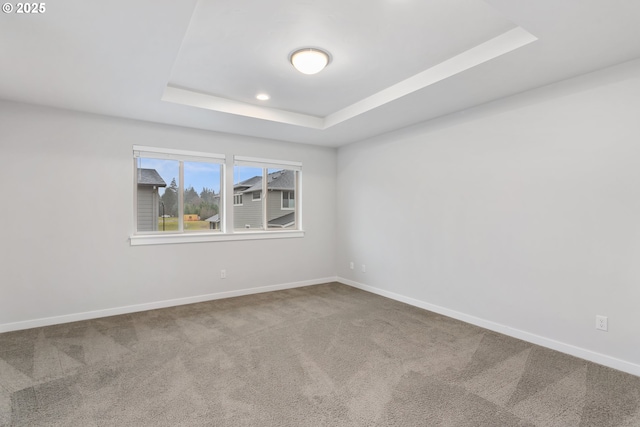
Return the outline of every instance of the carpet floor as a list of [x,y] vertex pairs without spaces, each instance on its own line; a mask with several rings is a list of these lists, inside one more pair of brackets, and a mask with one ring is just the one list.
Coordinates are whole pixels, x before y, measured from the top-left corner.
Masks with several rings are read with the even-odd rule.
[[640,378],[509,337],[337,283],[306,287],[0,334],[0,426],[476,426],[553,426],[640,427]]

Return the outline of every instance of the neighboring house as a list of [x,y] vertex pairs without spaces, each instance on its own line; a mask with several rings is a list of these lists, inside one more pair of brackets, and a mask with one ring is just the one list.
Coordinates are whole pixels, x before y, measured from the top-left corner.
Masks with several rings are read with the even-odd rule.
[[[268,174],[267,179],[267,219],[269,228],[287,228],[295,225],[295,171],[289,170],[284,170]],[[235,228],[262,228],[261,208],[262,204],[262,176],[256,176],[234,185],[234,220]]]
[[158,231],[158,219],[161,213],[159,211],[159,188],[168,186],[155,169],[149,169],[137,168],[137,208],[138,212],[137,219],[137,231]]
[[184,214],[183,216],[183,220],[186,221],[199,221],[200,219],[200,217],[196,214]]
[[216,214],[204,220],[209,223],[209,228],[212,230],[219,230],[220,228],[220,218],[219,214]]
[[[209,228],[212,230],[219,230],[221,229],[220,218],[220,214],[216,214],[206,219],[203,221],[209,222]],[[219,207],[218,208],[219,210],[220,202],[220,194],[216,194],[212,197],[214,197],[214,204]]]
[[293,226],[295,223],[295,212],[290,213],[282,216],[268,221],[268,227],[273,228],[285,228]]

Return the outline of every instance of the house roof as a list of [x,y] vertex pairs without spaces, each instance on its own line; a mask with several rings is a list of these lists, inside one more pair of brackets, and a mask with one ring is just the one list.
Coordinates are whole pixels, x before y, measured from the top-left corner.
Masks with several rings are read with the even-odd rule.
[[[267,184],[268,190],[278,190],[293,191],[295,188],[295,173],[291,170],[280,170],[282,171],[273,172],[268,175],[268,180]],[[262,190],[262,177],[257,176],[237,184],[233,187],[240,192],[245,193],[253,192]],[[246,185],[251,181],[251,187]]]
[[221,221],[220,220],[219,214],[216,214],[204,220],[207,222],[212,222],[216,223]]
[[273,227],[287,227],[294,224],[295,222],[295,212],[292,212],[287,214],[280,217],[274,219],[268,222],[268,226]]
[[138,185],[154,185],[160,187],[166,187],[166,183],[158,173],[155,169],[138,168]]
[[234,189],[237,190],[243,190],[254,186],[257,182],[261,182],[262,178],[263,177],[257,176],[244,180],[234,185]]

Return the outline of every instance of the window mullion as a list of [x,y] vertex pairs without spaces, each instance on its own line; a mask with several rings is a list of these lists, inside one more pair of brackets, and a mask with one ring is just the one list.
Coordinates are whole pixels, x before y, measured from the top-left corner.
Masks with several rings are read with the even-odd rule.
[[137,233],[139,225],[138,215],[138,186],[137,184],[139,180],[140,168],[140,163],[141,163],[139,158],[134,158],[134,175],[133,173],[134,179],[133,186],[134,190],[133,199],[133,208],[134,206],[133,215],[133,228]]
[[183,233],[184,229],[183,223],[184,217],[184,162],[180,160],[179,165],[179,182],[178,189],[179,187],[178,193],[179,191],[178,198],[178,231]]
[[[221,179],[220,185],[219,196],[218,213],[220,220],[220,231],[223,233],[227,233],[228,228],[228,224],[227,220],[228,216],[226,196],[228,193],[226,186],[227,179],[226,175],[227,169],[225,162],[221,166],[220,181]],[[234,190],[231,190],[232,195]]]
[[294,195],[295,223],[297,229],[302,230],[302,204],[301,199],[302,195],[301,194],[302,178],[300,172],[296,171],[295,173],[294,188]]
[[268,194],[267,196],[268,182],[267,184],[268,176],[268,169],[263,167],[262,192],[262,197],[261,201],[262,205],[262,214],[263,230],[267,230],[268,226],[267,221],[267,200]]

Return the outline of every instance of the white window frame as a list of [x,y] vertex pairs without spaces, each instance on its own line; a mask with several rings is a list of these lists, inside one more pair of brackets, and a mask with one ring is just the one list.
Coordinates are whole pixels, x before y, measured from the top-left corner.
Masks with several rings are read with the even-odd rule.
[[[137,223],[137,200],[136,159],[140,157],[159,159],[208,162],[221,164],[220,212],[221,218],[220,229],[213,232],[200,231],[196,232],[141,232],[133,231],[130,236],[130,242],[131,246],[165,244],[173,244],[205,242],[271,239],[302,238],[305,233],[302,227],[302,205],[301,201],[302,183],[302,163],[289,161],[273,160],[252,157],[236,156],[230,157],[220,154],[133,145],[134,158],[133,181],[133,220],[132,229],[136,231]],[[233,187],[233,165],[241,165],[265,168],[278,168],[296,170],[296,189],[294,193],[296,214],[296,228],[292,230],[234,230],[233,213],[234,192]],[[266,219],[266,197],[261,197],[264,215]],[[183,171],[181,166],[180,187],[184,185]],[[180,212],[179,223],[181,228],[183,223],[183,212]],[[182,190],[179,195],[180,205],[184,204]],[[266,177],[263,177],[264,188],[266,186]]]
[[[262,199],[262,192],[260,191],[253,191],[252,194],[252,201],[261,201]],[[258,195],[258,199],[257,197],[256,199],[254,195],[257,193]]]
[[[192,234],[200,234],[207,235],[215,233],[219,234],[223,228],[224,218],[224,185],[226,162],[226,156],[218,154],[152,147],[133,145],[134,171],[134,207],[133,211],[134,219],[134,231],[130,239],[132,245],[149,240],[154,241],[158,240],[158,236],[167,236],[171,237]],[[174,231],[137,231],[137,224],[138,211],[137,202],[137,191],[138,193],[137,176],[138,160],[143,158],[169,160],[178,162],[179,168],[178,172],[179,190],[177,195],[179,208],[178,211],[178,230]],[[212,231],[188,231],[184,230],[184,162],[199,162],[212,164],[216,164],[220,166],[220,196],[219,214],[221,218],[221,225],[220,230]]]
[[[233,206],[243,206],[244,197],[243,193],[235,193],[233,197],[234,197],[233,202]],[[240,200],[240,203],[237,203],[237,200]]]
[[[262,168],[263,175],[261,195],[267,195],[267,197],[261,197],[262,207],[262,220],[263,228],[257,232],[265,233],[300,232],[303,230],[302,223],[302,205],[301,201],[302,185],[302,163],[289,161],[275,160],[251,157],[239,156],[234,156],[234,166],[245,166],[249,167]],[[269,229],[267,217],[268,213],[267,201],[269,196],[267,192],[268,169],[279,169],[292,170],[296,172],[296,178],[294,188],[294,208],[285,210],[295,210],[295,228],[292,230],[282,230]],[[239,227],[235,233],[245,233]],[[282,210],[282,196],[281,194],[280,206]]]

